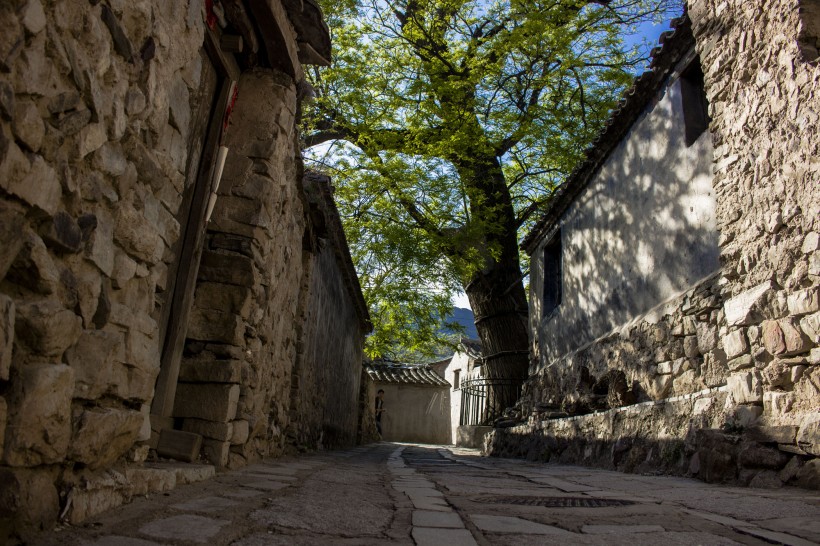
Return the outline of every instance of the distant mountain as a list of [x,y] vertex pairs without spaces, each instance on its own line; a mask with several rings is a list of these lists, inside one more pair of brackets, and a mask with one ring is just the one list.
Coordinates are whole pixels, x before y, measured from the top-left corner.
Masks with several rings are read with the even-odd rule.
[[[478,339],[478,336],[474,321],[474,313],[469,309],[456,307],[451,315],[447,317],[446,322],[456,323],[463,326],[466,329],[462,335],[471,339]],[[449,331],[449,329],[445,329],[445,331]]]

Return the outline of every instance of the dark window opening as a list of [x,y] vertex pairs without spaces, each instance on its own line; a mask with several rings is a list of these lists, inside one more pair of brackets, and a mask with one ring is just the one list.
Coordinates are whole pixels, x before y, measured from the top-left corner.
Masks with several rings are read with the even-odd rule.
[[799,5],[800,23],[800,30],[798,36],[798,43],[803,59],[809,62],[817,61],[820,56],[820,0],[801,0]]
[[460,388],[460,370],[454,370],[454,375],[453,384],[454,390],[459,390]]
[[542,316],[546,317],[551,313],[560,305],[562,297],[562,253],[561,234],[560,230],[547,245],[544,250],[544,279],[543,302],[544,307]]
[[699,60],[697,56],[682,73],[680,79],[685,131],[685,140],[686,146],[691,146],[708,127],[710,120],[708,113],[708,101],[705,93],[704,76]]

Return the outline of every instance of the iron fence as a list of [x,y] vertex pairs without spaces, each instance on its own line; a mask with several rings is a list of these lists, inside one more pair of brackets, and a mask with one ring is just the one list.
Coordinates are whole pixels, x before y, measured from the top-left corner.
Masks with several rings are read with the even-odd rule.
[[461,404],[460,425],[491,425],[497,419],[503,416],[504,410],[516,402],[521,397],[522,381],[511,380],[480,378],[474,379],[462,379],[461,384]]

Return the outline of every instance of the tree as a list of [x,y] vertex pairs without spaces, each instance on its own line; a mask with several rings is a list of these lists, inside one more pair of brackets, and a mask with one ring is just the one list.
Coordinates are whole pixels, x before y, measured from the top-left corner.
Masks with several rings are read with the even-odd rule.
[[[484,350],[487,377],[522,382],[528,371],[527,301],[518,246],[518,231],[526,228],[580,158],[644,57],[622,45],[621,33],[648,17],[665,14],[667,3],[644,0],[349,0],[343,4],[328,0],[324,6],[330,21],[335,49],[333,66],[311,75],[318,95],[306,117],[305,147],[334,142],[321,159],[334,177],[338,199],[366,296],[374,309],[376,332],[369,345],[370,352],[383,352],[397,339],[405,345],[426,348],[418,339],[435,337],[429,323],[446,311],[452,291],[461,287],[469,297]],[[515,402],[514,395],[495,395],[495,401],[503,408]]]

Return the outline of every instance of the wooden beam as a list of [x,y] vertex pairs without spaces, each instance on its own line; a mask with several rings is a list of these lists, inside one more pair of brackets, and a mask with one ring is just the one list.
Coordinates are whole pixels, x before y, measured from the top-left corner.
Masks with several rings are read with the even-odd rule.
[[157,380],[151,413],[160,416],[172,416],[182,353],[191,309],[193,302],[199,266],[205,238],[205,212],[211,190],[211,178],[222,129],[223,113],[228,100],[232,81],[223,79],[217,99],[207,111],[207,118],[209,123],[201,161],[197,170],[197,178],[192,190],[188,212],[180,239],[181,245],[178,255],[176,273],[173,284],[172,299],[165,303],[171,307],[165,330],[160,372]]

